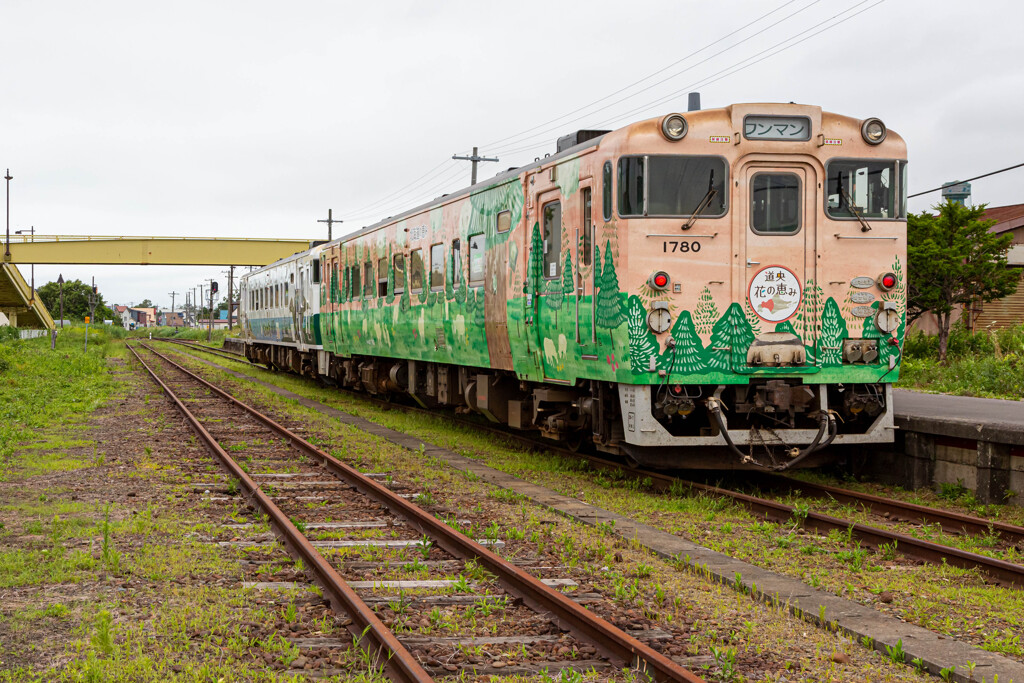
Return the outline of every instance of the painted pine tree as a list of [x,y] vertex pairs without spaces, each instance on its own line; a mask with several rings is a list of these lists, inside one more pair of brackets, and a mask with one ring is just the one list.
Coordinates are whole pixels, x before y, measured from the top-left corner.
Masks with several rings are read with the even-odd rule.
[[613,341],[612,330],[620,326],[626,319],[627,312],[620,291],[609,239],[606,245],[604,266],[598,283],[600,288],[597,297],[596,325],[609,330],[609,339]]
[[404,312],[407,311],[411,308],[409,269],[407,266],[403,271],[404,284],[399,303],[400,310]]
[[330,277],[329,298],[331,303],[333,304],[338,302],[340,298],[340,294],[337,269],[332,269]]
[[689,311],[684,310],[679,315],[673,327],[671,333],[676,346],[672,349],[666,349],[663,355],[664,364],[668,369],[669,373],[684,374],[691,374],[704,372],[707,368],[707,355]]
[[[594,282],[600,284],[602,275],[601,262],[601,255],[599,247],[595,244],[594,251],[594,262],[593,266],[594,270]],[[596,290],[593,295],[596,297]]]
[[695,328],[699,335],[709,335],[712,331],[713,326],[719,317],[719,313],[713,297],[708,287],[704,286],[698,301],[696,312]]
[[389,256],[389,262],[387,276],[388,277],[387,284],[387,295],[386,299],[388,304],[392,304],[395,299],[395,274],[393,260]]
[[659,350],[658,342],[648,326],[646,319],[646,311],[639,297],[635,295],[629,295],[628,308],[626,319],[629,342],[629,357],[631,369],[634,374],[650,372],[650,362],[652,357],[657,358]]
[[898,361],[906,327],[906,285],[902,266],[898,257],[891,268],[896,278],[896,286],[888,292],[882,294],[883,301],[895,301],[899,306],[899,323],[894,335],[901,342],[899,346],[891,345],[887,342],[880,344],[879,351],[879,361],[887,365],[892,357]]
[[542,291],[541,287],[543,278],[543,243],[538,222],[535,222],[532,232],[528,271],[530,282],[531,291],[536,296]]
[[847,327],[835,298],[829,297],[826,302],[821,317],[821,330],[818,339],[817,360],[822,367],[838,367],[842,365],[842,349],[843,341],[848,335]]
[[[561,284],[557,279],[545,280],[545,302],[548,308],[557,312],[561,309],[563,301],[563,294]],[[556,325],[557,323],[557,313],[556,315]]]
[[562,287],[561,289],[564,301],[568,301],[575,297],[575,284],[573,272],[573,266],[570,253],[567,249],[563,265],[562,280]]
[[755,336],[759,334],[761,330],[760,327],[762,321],[749,305],[744,306],[744,311],[747,322]]
[[449,255],[447,261],[447,266],[445,276],[445,299],[449,301],[454,300],[454,251],[449,249]]
[[817,285],[813,279],[808,279],[805,284],[800,309],[797,315],[795,324],[796,332],[804,341],[808,364],[815,364],[819,345],[815,342],[820,337],[824,300],[824,293],[821,287]]
[[737,364],[744,365],[746,357],[746,350],[753,341],[755,334],[740,304],[733,302],[713,328],[707,355],[709,367],[717,370],[730,371],[733,366],[733,359],[737,359]]
[[776,324],[774,331],[777,332],[783,332],[791,334],[799,338],[799,335],[790,320],[786,320]]

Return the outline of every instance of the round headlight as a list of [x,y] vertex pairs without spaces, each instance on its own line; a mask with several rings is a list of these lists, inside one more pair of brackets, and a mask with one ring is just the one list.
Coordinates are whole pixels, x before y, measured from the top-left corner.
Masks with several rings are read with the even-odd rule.
[[869,144],[876,145],[882,142],[886,138],[887,129],[880,119],[875,118],[871,118],[864,121],[862,125],[862,138]]
[[677,141],[681,139],[686,135],[688,128],[687,122],[683,116],[679,114],[670,114],[663,119],[662,124],[662,131],[666,138],[673,141]]

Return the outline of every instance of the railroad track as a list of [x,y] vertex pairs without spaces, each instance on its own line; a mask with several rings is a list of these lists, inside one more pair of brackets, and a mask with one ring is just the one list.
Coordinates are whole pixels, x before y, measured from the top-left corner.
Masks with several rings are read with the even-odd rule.
[[[778,523],[798,523],[806,529],[826,534],[834,530],[850,534],[851,539],[876,550],[885,548],[915,560],[983,571],[1000,584],[1024,588],[1024,566],[922,539],[890,529],[847,520],[765,498],[685,479],[663,472],[636,468],[593,455],[562,448],[555,444],[463,417],[449,416],[454,422],[497,435],[529,447],[586,459],[596,468],[624,472],[637,477],[650,479],[655,489],[662,491],[676,490],[682,485],[694,491],[734,501],[756,515]],[[1009,545],[1024,543],[1024,528],[981,518],[839,488],[815,484],[777,475],[769,475],[762,480],[782,490],[799,490],[801,494],[820,499],[832,499],[844,504],[860,506],[881,517],[887,514],[889,519],[941,525],[944,531],[979,535],[996,534]],[[366,394],[338,388],[374,404],[407,412],[436,416],[432,411],[371,397]]]
[[[129,344],[130,351],[175,404],[208,449],[218,459],[250,504],[269,519],[270,527],[295,559],[300,558],[334,610],[348,616],[351,635],[393,681],[432,681],[422,661],[430,658],[428,651],[444,638],[415,636],[415,630],[397,634],[388,629],[359,592],[383,588],[440,589],[465,593],[470,600],[479,600],[463,577],[475,574],[496,584],[494,600],[516,630],[508,642],[535,643],[553,639],[568,642],[588,659],[537,663],[536,670],[566,668],[633,668],[656,680],[697,682],[703,680],[641,640],[609,623],[540,579],[442,522],[383,484],[331,456],[292,431],[181,366],[144,343],[145,355]],[[436,566],[460,565],[460,579],[405,583],[388,579],[386,574],[368,584],[345,581],[350,570],[320,550],[367,546],[398,548],[417,553]],[[391,531],[390,539],[314,541],[299,529],[330,529],[333,537],[352,529],[383,528]],[[325,494],[322,505],[303,505],[298,494],[312,490]],[[502,638],[468,637],[458,642],[502,642]],[[230,455],[245,444],[245,466]],[[281,445],[286,445],[301,455],[282,459]],[[358,510],[361,518],[345,520],[346,510]],[[527,624],[539,630],[535,635],[521,633]],[[432,672],[453,676],[449,667]],[[288,473],[272,471],[286,464]],[[383,571],[392,571],[389,561]],[[365,519],[368,510],[375,518]]]

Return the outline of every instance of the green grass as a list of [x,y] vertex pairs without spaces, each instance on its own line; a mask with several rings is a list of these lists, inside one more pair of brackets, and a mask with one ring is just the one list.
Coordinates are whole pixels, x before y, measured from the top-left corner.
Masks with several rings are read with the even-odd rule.
[[938,364],[937,338],[918,332],[909,335],[905,344],[898,387],[959,395],[1019,400],[1024,394],[1024,324],[1005,330],[970,333],[961,326],[954,327],[949,338],[947,365]]
[[[56,351],[51,351],[48,339],[0,341],[0,480],[10,479],[13,467],[27,474],[85,466],[83,460],[60,449],[68,448],[65,433],[53,441],[47,430],[57,425],[66,433],[65,425],[82,422],[87,415],[103,405],[116,390],[116,378],[108,372],[107,355],[120,355],[124,351],[104,329],[90,329],[89,352],[83,352],[84,329],[73,328],[61,334]],[[91,442],[75,441],[77,447]]]

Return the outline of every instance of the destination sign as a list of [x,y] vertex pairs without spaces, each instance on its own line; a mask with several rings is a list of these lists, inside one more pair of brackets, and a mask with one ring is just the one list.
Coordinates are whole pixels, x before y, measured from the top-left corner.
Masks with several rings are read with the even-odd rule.
[[748,139],[765,140],[806,141],[810,139],[811,125],[808,117],[749,115],[744,120],[744,137]]

